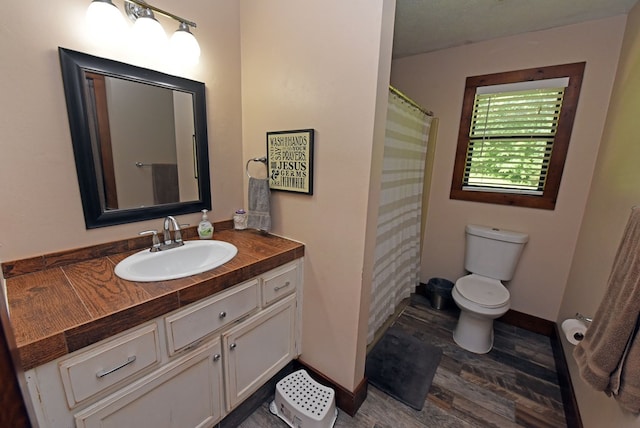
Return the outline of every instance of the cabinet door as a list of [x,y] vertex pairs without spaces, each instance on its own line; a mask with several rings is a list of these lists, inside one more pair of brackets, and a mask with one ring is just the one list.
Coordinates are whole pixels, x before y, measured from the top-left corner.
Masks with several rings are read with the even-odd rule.
[[75,414],[76,426],[90,428],[94,427],[109,428],[138,427],[171,428],[211,427],[221,419],[222,364],[220,340],[217,338],[200,348],[175,360],[155,372],[124,388],[84,410]]
[[293,294],[223,334],[223,345],[225,356],[225,375],[227,399],[227,410],[231,410],[261,386],[295,357],[295,328],[296,298]]

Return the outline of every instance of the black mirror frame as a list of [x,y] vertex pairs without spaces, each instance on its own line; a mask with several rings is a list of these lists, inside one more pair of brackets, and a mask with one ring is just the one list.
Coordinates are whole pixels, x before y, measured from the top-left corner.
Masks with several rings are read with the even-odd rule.
[[[209,166],[205,85],[203,83],[79,52],[59,47],[59,54],[73,148],[86,227],[88,229],[152,219],[166,216],[197,212],[203,209],[211,209],[210,173]],[[105,75],[193,94],[196,141],[199,200],[120,210],[104,211],[100,199],[91,146],[91,139],[85,99],[84,73],[85,69]]]

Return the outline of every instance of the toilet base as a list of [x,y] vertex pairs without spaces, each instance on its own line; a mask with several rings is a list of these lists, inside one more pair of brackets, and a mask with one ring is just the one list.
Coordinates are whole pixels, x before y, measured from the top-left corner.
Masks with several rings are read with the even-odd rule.
[[455,329],[453,333],[453,339],[460,347],[473,353],[482,354],[488,353],[492,349],[494,337],[493,324],[494,318],[484,316],[480,317],[466,310],[462,309]]

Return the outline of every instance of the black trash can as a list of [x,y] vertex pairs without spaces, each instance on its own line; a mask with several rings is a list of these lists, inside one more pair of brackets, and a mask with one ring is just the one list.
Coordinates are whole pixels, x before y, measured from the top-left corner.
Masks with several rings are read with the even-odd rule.
[[433,308],[439,310],[447,309],[453,306],[454,302],[451,294],[454,283],[444,278],[431,278],[426,285],[426,292]]

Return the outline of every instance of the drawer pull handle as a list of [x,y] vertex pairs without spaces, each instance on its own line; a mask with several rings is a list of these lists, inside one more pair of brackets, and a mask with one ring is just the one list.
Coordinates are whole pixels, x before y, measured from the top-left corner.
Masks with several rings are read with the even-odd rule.
[[223,312],[220,312],[219,317],[221,319],[225,318],[227,314],[225,311],[221,311]]
[[236,347],[237,346],[236,343],[231,343],[229,346],[231,350],[234,350]]
[[284,285],[275,287],[274,290],[276,292],[282,289],[287,288],[290,284],[290,283],[288,280]]
[[215,354],[213,357],[213,361],[215,362],[219,361],[221,357],[220,354]]
[[188,345],[183,349],[188,350],[189,350],[193,349],[197,347],[201,344],[202,340],[203,339],[200,339]]
[[116,371],[125,367],[130,364],[131,364],[136,361],[136,356],[134,355],[135,356],[130,356],[126,361],[118,366],[115,367],[107,370],[102,370],[96,373],[96,377],[98,378],[102,378]]

